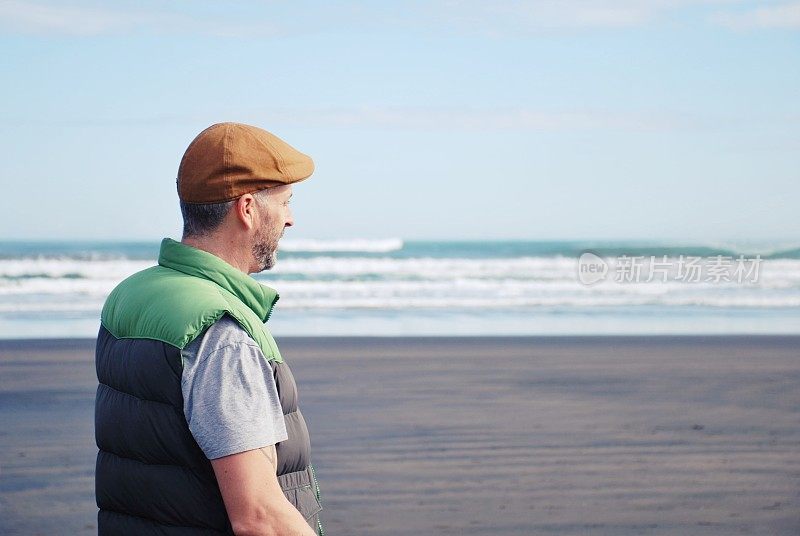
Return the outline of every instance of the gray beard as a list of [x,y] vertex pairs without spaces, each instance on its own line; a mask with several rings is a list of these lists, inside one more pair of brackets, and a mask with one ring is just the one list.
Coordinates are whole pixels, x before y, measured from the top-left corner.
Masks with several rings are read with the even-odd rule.
[[252,247],[252,253],[261,271],[268,270],[275,266],[277,259],[277,255],[278,243],[283,234],[282,230],[278,236],[272,236],[265,234],[259,234],[256,241]]
[[275,266],[277,259],[277,250],[271,249],[264,244],[254,244],[253,249],[253,255],[257,262],[259,267],[259,271],[263,271],[268,270]]

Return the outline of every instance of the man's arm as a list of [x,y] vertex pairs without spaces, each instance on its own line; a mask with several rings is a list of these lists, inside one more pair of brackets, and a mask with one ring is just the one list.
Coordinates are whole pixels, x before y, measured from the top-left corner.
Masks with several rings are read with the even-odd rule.
[[317,536],[298,510],[285,497],[276,476],[277,457],[274,445],[267,447],[247,451],[211,460],[217,480],[234,533],[238,536],[276,536],[280,535]]

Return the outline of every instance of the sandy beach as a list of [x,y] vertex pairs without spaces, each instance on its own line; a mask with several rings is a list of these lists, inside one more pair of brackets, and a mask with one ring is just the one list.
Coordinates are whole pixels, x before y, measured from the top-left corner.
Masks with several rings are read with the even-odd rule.
[[[325,508],[323,515],[329,534],[662,535],[800,535],[800,337],[692,337],[278,338],[284,357],[291,363],[300,388],[302,406],[309,422]],[[96,528],[93,477],[96,449],[92,435],[95,385],[93,340],[0,341],[0,534],[95,534]]]

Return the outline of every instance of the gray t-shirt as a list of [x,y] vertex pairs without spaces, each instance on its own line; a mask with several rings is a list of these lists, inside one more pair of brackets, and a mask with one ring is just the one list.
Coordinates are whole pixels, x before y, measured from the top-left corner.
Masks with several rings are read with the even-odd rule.
[[258,345],[236,321],[225,315],[187,346],[182,352],[183,361],[182,386],[184,402],[184,414],[190,430],[198,444],[209,460],[275,444],[286,440],[288,436],[271,366]]

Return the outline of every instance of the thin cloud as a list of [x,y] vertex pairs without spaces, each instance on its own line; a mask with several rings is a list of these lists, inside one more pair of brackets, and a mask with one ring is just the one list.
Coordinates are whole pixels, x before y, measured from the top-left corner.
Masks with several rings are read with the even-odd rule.
[[232,21],[204,19],[183,13],[148,10],[130,10],[95,7],[68,6],[16,1],[1,1],[0,6],[0,26],[22,33],[75,36],[80,37],[114,34],[142,32],[165,33],[186,33],[221,36],[279,34],[278,27],[265,23],[243,23]]
[[444,31],[457,31],[494,37],[501,36],[598,29],[616,29],[640,27],[658,22],[668,17],[689,12],[689,16],[697,16],[710,6],[728,6],[752,3],[752,0],[505,0],[493,2],[474,0],[450,0],[443,2],[433,2],[420,9],[424,15],[421,24],[427,23]]
[[408,107],[373,107],[365,108],[306,110],[281,110],[262,114],[273,121],[300,126],[329,127],[388,128],[430,130],[520,130],[567,131],[605,129],[638,130],[660,130],[673,128],[679,124],[685,123],[685,119],[605,112],[587,111],[570,111],[556,112],[519,108],[475,109]]
[[471,13],[470,19],[477,23],[485,23],[488,18],[489,24],[500,22],[513,29],[543,29],[616,28],[640,26],[653,21],[670,11],[696,4],[704,4],[709,2],[682,0],[566,0],[510,1],[490,3],[469,0],[450,2],[456,13]]
[[[399,3],[321,5],[300,15],[275,17],[271,5],[254,3],[230,18],[212,18],[187,10],[165,10],[116,8],[100,3],[66,6],[60,3],[8,0],[0,2],[0,27],[23,33],[76,36],[81,37],[145,32],[163,34],[191,34],[215,36],[269,36],[316,32],[336,27],[355,31],[364,30],[374,31],[375,27],[426,32],[477,35],[494,37],[592,29],[619,29],[646,26],[676,15],[703,18],[711,23],[731,27],[753,27],[757,28],[798,27],[800,14],[797,2],[769,6],[749,0],[501,0],[494,2],[471,0],[410,1]],[[722,9],[708,19],[707,9],[716,7]]]
[[71,7],[61,7],[13,1],[0,2],[0,21],[11,28],[25,32],[51,32],[72,35],[88,35],[107,32],[120,26],[124,18],[117,13],[97,10]]
[[673,131],[723,130],[727,131],[778,125],[797,126],[800,116],[786,114],[728,115],[654,109],[624,110],[582,109],[546,110],[524,107],[489,107],[481,108],[436,106],[428,107],[398,106],[303,109],[272,109],[250,110],[244,117],[270,124],[277,123],[294,127],[325,128],[378,128],[424,130],[517,130],[557,132],[604,131],[658,132]]
[[584,110],[548,111],[517,107],[493,108],[398,107],[372,107],[301,109],[222,110],[193,114],[160,114],[156,116],[140,117],[51,118],[31,119],[7,117],[0,120],[0,128],[27,126],[39,128],[56,125],[66,127],[140,127],[149,128],[167,125],[204,123],[214,120],[230,120],[302,128],[336,128],[444,131],[461,130],[477,131],[492,130],[510,130],[563,132],[586,131],[635,131],[639,132],[702,128],[721,124],[718,119],[703,118],[682,114],[665,114],[661,112],[631,112]]
[[713,18],[717,23],[730,28],[739,30],[746,29],[800,29],[800,2],[792,2],[778,5],[761,7],[740,13],[718,13]]

